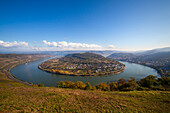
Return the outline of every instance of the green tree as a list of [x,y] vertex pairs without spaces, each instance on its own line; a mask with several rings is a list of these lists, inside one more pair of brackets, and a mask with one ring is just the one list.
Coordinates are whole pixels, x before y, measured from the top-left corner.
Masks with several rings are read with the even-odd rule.
[[65,82],[63,81],[59,81],[61,82],[57,83],[57,87],[61,88],[65,88]]
[[160,84],[161,85],[166,89],[164,90],[170,90],[170,77],[160,77],[162,78],[158,78],[158,81]]
[[88,82],[86,82],[86,85],[85,90],[92,90],[92,87],[90,83]]
[[122,89],[122,84],[123,86],[126,82],[126,80],[122,78],[120,80],[119,78],[118,85],[118,89]]
[[118,83],[116,82],[113,82],[109,83],[109,84],[111,92],[112,91],[117,91],[118,89]]
[[73,88],[73,85],[74,83],[70,81],[65,81],[65,88]]
[[107,84],[103,82],[104,83],[100,83],[100,84],[96,86],[96,88],[101,90],[106,91],[108,90],[108,88]]
[[122,78],[120,80],[119,78],[118,84],[125,84],[126,82],[126,80]]
[[42,84],[38,83],[38,87],[44,87],[44,84]]
[[156,78],[158,77],[151,75],[150,75],[144,78],[139,81],[139,85],[143,87],[147,87],[150,88],[154,86],[159,85],[159,84]]
[[78,81],[74,82],[71,86],[72,88],[77,89],[85,89],[86,85],[81,81]]
[[131,91],[135,90],[140,86],[136,83],[136,79],[133,77],[129,77],[132,78],[127,80],[129,81],[125,83],[121,86],[120,90],[127,91]]
[[92,90],[96,91],[96,86],[92,86]]

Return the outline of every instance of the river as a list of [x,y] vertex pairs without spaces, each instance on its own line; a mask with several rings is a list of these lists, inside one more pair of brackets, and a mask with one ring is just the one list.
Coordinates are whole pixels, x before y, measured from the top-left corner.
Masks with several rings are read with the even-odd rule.
[[135,77],[137,81],[149,75],[153,75],[159,77],[161,77],[160,76],[155,69],[145,66],[138,64],[120,61],[126,65],[126,67],[125,71],[119,74],[107,76],[90,77],[84,76],[86,77],[80,76],[72,76],[55,74],[49,73],[38,69],[38,65],[48,59],[42,59],[44,60],[40,60],[27,63],[22,64],[15,67],[11,69],[11,73],[21,80],[27,81],[27,82],[31,83],[36,84],[40,83],[45,85],[46,86],[56,86],[57,81],[58,82],[67,80],[68,81],[74,81],[72,82],[79,81],[88,82],[92,84],[90,85],[96,85],[102,82],[104,82],[106,83],[110,81],[117,81],[121,78],[128,79],[131,77]]

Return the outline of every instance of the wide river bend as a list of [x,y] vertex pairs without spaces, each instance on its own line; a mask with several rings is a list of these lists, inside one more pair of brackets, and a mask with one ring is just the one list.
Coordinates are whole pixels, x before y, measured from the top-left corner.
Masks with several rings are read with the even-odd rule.
[[28,82],[30,83],[36,84],[40,83],[45,85],[46,86],[56,86],[57,81],[58,82],[67,80],[68,81],[74,81],[72,82],[79,81],[88,82],[92,84],[90,85],[96,85],[102,82],[104,82],[106,83],[110,81],[117,81],[121,78],[128,79],[131,77],[135,77],[137,81],[149,75],[153,75],[159,77],[161,77],[160,76],[155,69],[145,66],[138,64],[120,61],[126,65],[126,67],[125,71],[119,74],[107,76],[90,77],[84,76],[86,77],[80,76],[72,76],[55,74],[49,73],[38,69],[38,65],[48,59],[42,59],[44,60],[40,60],[27,63],[22,64],[15,67],[11,69],[11,73],[16,76],[15,77]]

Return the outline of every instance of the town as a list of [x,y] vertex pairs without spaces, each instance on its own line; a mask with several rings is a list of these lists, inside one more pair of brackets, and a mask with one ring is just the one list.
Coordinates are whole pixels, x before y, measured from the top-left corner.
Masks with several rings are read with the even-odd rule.
[[[54,73],[70,75],[95,76],[101,76],[108,75],[117,74],[125,70],[125,65],[119,62],[114,60],[108,59],[98,54],[96,58],[96,54],[88,53],[86,53],[82,54],[77,54],[78,56],[71,57],[69,56],[64,57],[59,59],[57,58],[49,60],[40,64],[39,67],[41,69],[45,71],[51,72]],[[86,55],[89,56],[90,54],[90,57],[85,57]]]

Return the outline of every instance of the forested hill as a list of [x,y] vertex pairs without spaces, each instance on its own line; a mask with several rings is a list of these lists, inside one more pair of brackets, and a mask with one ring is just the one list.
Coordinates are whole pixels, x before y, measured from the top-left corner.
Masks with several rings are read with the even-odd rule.
[[107,63],[111,61],[113,62],[114,61],[115,63],[118,61],[113,60],[109,59],[111,58],[105,58],[104,56],[92,53],[74,53],[76,54],[71,54],[67,55],[59,60],[61,61],[73,63],[96,63],[103,62]]
[[95,58],[100,59],[104,59],[106,58],[101,55],[96,54],[92,53],[74,53],[76,54],[71,54],[64,56],[68,58],[73,57],[81,59],[90,59]]

